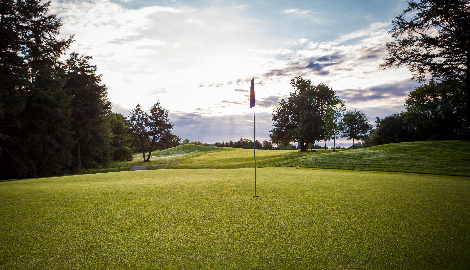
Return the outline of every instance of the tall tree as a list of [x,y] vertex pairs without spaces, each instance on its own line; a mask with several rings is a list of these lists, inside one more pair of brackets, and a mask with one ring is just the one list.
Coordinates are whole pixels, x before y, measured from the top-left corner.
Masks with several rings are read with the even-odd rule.
[[163,137],[170,132],[174,125],[169,121],[168,115],[168,111],[161,106],[159,101],[151,107],[150,112],[147,118],[146,124],[147,128],[147,136],[149,136],[151,140],[148,155],[146,161],[150,160],[152,150]]
[[131,130],[134,134],[134,138],[140,143],[143,157],[143,160],[145,160],[146,147],[148,143],[149,139],[147,132],[147,128],[148,116],[146,112],[142,110],[142,109],[139,103],[131,112],[129,116],[129,122]]
[[175,147],[179,145],[180,145],[181,139],[179,136],[175,135],[170,132],[166,132],[168,133],[163,134],[159,141],[159,142],[156,143],[156,150],[163,150],[169,148]]
[[325,134],[323,129],[324,123],[322,117],[328,107],[335,106],[341,102],[332,89],[324,84],[320,84],[316,86],[312,85],[310,80],[305,80],[300,76],[291,80],[291,85],[296,89],[294,93],[291,93],[288,101],[281,100],[279,108],[274,110],[272,119],[274,128],[271,132],[271,138],[274,143],[282,143],[287,145],[293,141],[298,142],[302,152],[305,151],[308,144],[313,144],[317,141],[325,138]]
[[73,143],[70,128],[71,98],[63,88],[65,77],[64,69],[59,59],[72,41],[72,38],[60,40],[56,39],[62,22],[53,15],[48,14],[49,2],[4,0],[0,4],[0,82],[0,150],[1,178],[20,177],[18,178],[45,176],[61,174],[66,172],[70,163],[70,150]]
[[336,147],[335,144],[336,136],[339,135],[341,131],[339,123],[346,108],[343,101],[341,99],[337,104],[326,108],[325,112],[322,117],[324,124],[322,128],[324,132],[325,146],[326,148],[326,140],[333,138],[334,145],[333,150],[334,152]]
[[468,74],[470,63],[470,21],[470,2],[466,0],[421,0],[417,2],[409,2],[408,8],[392,22],[394,26],[390,32],[396,41],[387,44],[388,55],[382,67],[389,67],[406,65],[418,80],[424,80],[426,74],[430,74],[435,79],[455,79],[466,83],[465,99],[466,101],[465,126],[470,127],[470,78]]
[[354,140],[361,140],[365,138],[370,130],[372,129],[372,125],[370,125],[366,116],[362,111],[355,110],[353,111],[349,111],[344,114],[341,124],[342,133],[342,137],[345,137],[353,140],[353,149],[354,147]]
[[132,132],[124,116],[118,113],[110,113],[107,117],[109,121],[112,134],[112,141],[111,145],[113,149],[113,161],[130,161],[133,159],[132,152]]
[[405,113],[397,113],[381,119],[378,116],[376,122],[377,124],[376,129],[372,131],[367,141],[366,140],[367,144],[372,146],[393,143],[412,141],[413,139],[413,133],[412,128],[409,124],[405,122]]
[[106,86],[101,84],[101,75],[96,75],[96,66],[90,64],[91,56],[80,56],[76,53],[71,53],[69,58],[66,60],[67,76],[65,87],[73,97],[72,111],[73,123],[73,129],[75,136],[76,143],[74,151],[75,163],[79,170],[83,167],[88,168],[95,168],[101,166],[106,166],[111,160],[112,155],[111,142],[111,132],[106,115],[110,113],[111,104],[107,98],[107,90]]
[[420,140],[437,139],[455,139],[454,128],[463,124],[464,120],[465,103],[464,99],[465,95],[465,84],[455,80],[438,83],[432,81],[415,89],[409,93],[405,103],[406,111],[404,114],[404,120],[410,126],[415,138]]

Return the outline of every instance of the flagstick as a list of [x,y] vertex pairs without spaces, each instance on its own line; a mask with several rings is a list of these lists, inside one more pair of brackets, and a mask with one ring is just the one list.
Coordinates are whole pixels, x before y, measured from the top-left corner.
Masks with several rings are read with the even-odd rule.
[[254,157],[255,173],[255,193],[254,197],[260,197],[256,195],[256,175],[257,177],[256,168],[257,170],[256,165],[256,142],[255,133],[256,135],[255,130],[255,111],[254,114]]

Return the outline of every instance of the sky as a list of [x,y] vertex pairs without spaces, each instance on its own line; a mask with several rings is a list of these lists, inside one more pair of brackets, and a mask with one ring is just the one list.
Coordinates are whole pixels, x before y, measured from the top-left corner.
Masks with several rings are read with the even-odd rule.
[[[346,104],[347,110],[362,110],[374,125],[377,116],[382,118],[404,110],[405,99],[410,91],[419,86],[406,67],[383,70],[380,66],[386,54],[386,43],[392,41],[389,31],[392,27],[391,21],[407,7],[407,0],[327,0],[287,1],[265,0],[237,1],[213,0],[88,0],[51,0],[50,12],[61,18],[63,24],[59,37],[75,36],[69,51],[92,56],[92,60],[108,89],[108,98],[113,103],[112,111],[128,116],[138,103],[147,111],[158,101],[169,113],[169,119],[174,125],[172,132],[181,138],[208,143],[253,138],[253,117],[256,113],[256,140],[268,140],[272,127],[272,113],[282,99],[286,99],[295,90],[290,84],[291,79],[298,76],[311,80],[314,85],[324,83],[331,87]],[[249,109],[250,81],[253,77],[255,81],[256,107]],[[338,144],[351,144],[343,138]]]

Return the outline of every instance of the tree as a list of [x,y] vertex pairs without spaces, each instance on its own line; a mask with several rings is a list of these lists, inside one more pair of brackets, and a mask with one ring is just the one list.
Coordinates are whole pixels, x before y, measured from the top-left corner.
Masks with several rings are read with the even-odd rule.
[[409,125],[415,138],[421,140],[436,139],[452,139],[456,137],[453,131],[454,127],[461,127],[464,122],[465,100],[464,102],[465,90],[465,84],[455,80],[452,80],[439,83],[432,81],[428,84],[418,87],[409,93],[405,103],[406,111],[404,114],[404,120]]
[[262,149],[266,150],[270,150],[273,149],[272,143],[270,141],[264,140],[262,143]]
[[59,40],[56,37],[62,24],[54,15],[47,14],[50,2],[42,4],[38,1],[27,1],[1,0],[0,5],[0,96],[0,120],[3,118],[14,118],[26,105],[26,98],[30,92],[35,77],[43,66],[51,67],[56,64],[57,59],[72,42],[72,38]]
[[376,122],[377,124],[376,129],[372,131],[368,140],[367,139],[367,144],[372,146],[375,145],[379,145],[393,143],[412,141],[413,140],[412,127],[406,123],[404,113],[397,113],[380,120],[378,116]]
[[340,135],[340,127],[339,123],[346,108],[343,101],[341,99],[336,105],[327,107],[324,114],[323,113],[322,119],[324,122],[324,126],[321,126],[324,132],[325,144],[326,148],[326,140],[333,138],[334,143],[333,150],[334,152],[336,147],[335,144],[336,135]]
[[344,114],[342,121],[340,124],[342,132],[342,136],[353,140],[353,149],[354,147],[354,140],[361,140],[365,138],[370,130],[372,129],[372,125],[370,125],[367,118],[365,114],[361,111],[353,110],[355,111],[349,111]]
[[116,113],[111,113],[107,115],[110,126],[112,134],[112,141],[111,145],[113,150],[113,161],[130,161],[133,159],[131,147],[132,143],[132,133],[130,129],[129,125],[123,115]]
[[328,107],[335,106],[341,102],[332,89],[324,84],[320,84],[316,86],[312,85],[310,80],[305,80],[300,76],[291,80],[291,85],[296,89],[294,93],[291,93],[288,101],[281,100],[279,108],[274,110],[272,119],[274,128],[271,132],[272,143],[289,145],[291,141],[298,142],[302,152],[306,150],[306,145],[313,144],[317,141],[325,138],[325,134],[322,128],[324,124],[322,117]]
[[168,116],[168,111],[161,106],[159,101],[151,107],[150,111],[150,115],[148,115],[145,122],[146,128],[146,135],[151,138],[151,141],[147,158],[145,161],[149,161],[150,159],[152,150],[161,139],[164,138],[165,134],[169,133],[171,128],[173,128],[173,124],[169,121]]
[[74,137],[76,141],[74,152],[76,164],[79,170],[84,166],[86,168],[94,168],[108,165],[112,158],[112,152],[111,143],[112,137],[107,116],[111,111],[111,104],[107,98],[107,90],[106,86],[101,84],[101,75],[96,75],[96,66],[90,64],[91,56],[80,56],[76,53],[71,53],[69,58],[66,60],[67,80],[64,86],[73,97],[72,108],[73,125]]
[[20,178],[59,175],[67,172],[71,159],[70,151],[73,143],[70,125],[71,121],[71,96],[64,90],[65,76],[64,68],[59,59],[72,41],[72,38],[60,40],[56,38],[61,25],[60,20],[53,15],[47,14],[49,3],[42,4],[38,1],[21,1],[5,0],[0,3],[0,119],[0,172],[1,178]]
[[382,67],[389,67],[406,65],[418,80],[424,80],[426,74],[430,74],[434,79],[445,80],[451,79],[466,82],[465,99],[465,127],[470,126],[470,80],[468,73],[470,62],[470,20],[470,5],[468,0],[422,0],[418,2],[409,2],[408,8],[392,22],[394,26],[390,32],[396,41],[387,44],[388,55]]
[[156,143],[156,150],[163,150],[169,148],[175,147],[179,145],[180,145],[181,138],[179,136],[175,135],[170,132],[166,132],[168,133],[164,133],[160,139],[160,141]]
[[148,116],[146,112],[142,110],[142,109],[139,103],[135,108],[135,109],[131,111],[131,113],[129,117],[129,122],[132,133],[133,132],[134,136],[141,146],[141,150],[143,155],[143,160],[145,160],[145,156],[146,148],[145,148],[148,142],[147,130],[146,128],[147,126]]

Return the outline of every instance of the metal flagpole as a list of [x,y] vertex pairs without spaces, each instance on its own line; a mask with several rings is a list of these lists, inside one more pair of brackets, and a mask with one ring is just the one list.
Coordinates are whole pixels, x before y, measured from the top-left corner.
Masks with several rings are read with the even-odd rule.
[[256,175],[257,177],[256,168],[257,170],[256,161],[256,144],[255,133],[256,135],[255,130],[255,111],[254,114],[254,157],[255,173],[255,193],[254,197],[259,197],[256,194]]
[[[254,142],[253,140],[254,146],[254,156],[255,174],[255,193],[254,197],[258,197],[256,193],[256,153],[256,134],[255,129],[256,125],[255,116],[255,110],[253,115],[254,123]],[[254,107],[255,105],[255,100],[254,81],[254,77],[251,81],[250,94],[250,108]]]

